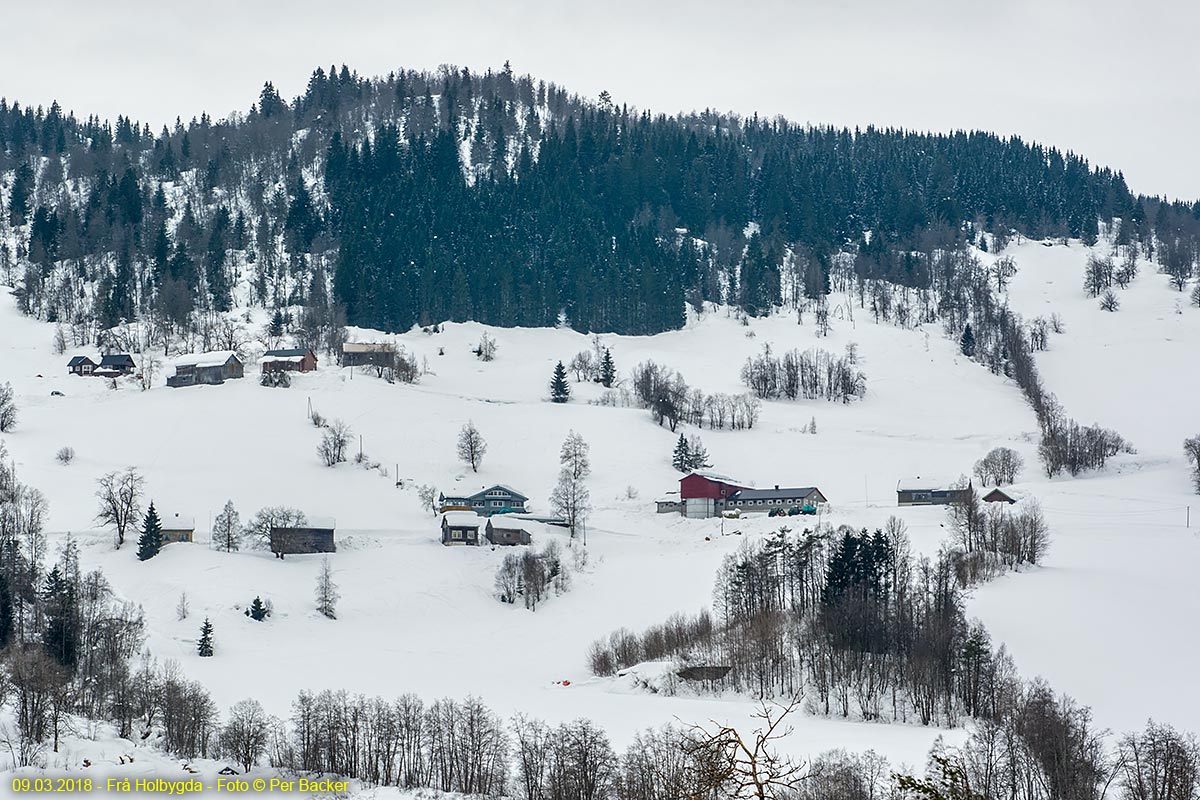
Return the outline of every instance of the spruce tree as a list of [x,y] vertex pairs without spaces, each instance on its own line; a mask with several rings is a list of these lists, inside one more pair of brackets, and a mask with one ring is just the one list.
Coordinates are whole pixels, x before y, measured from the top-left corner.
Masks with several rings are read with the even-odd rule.
[[198,655],[202,657],[210,657],[214,655],[214,646],[213,627],[209,619],[206,617],[201,629],[201,635],[198,644]]
[[281,309],[276,309],[269,325],[268,332],[269,336],[273,338],[279,338],[283,336],[284,332],[284,319]]
[[708,460],[708,454],[699,436],[694,436],[687,442],[688,462],[688,470],[699,470],[708,469],[713,466]]
[[268,609],[259,596],[256,596],[251,605],[247,613],[254,621],[263,621],[269,614]]
[[160,552],[163,544],[161,522],[158,516],[153,502],[151,502],[143,522],[143,529],[138,541],[137,559],[144,561],[154,557]]
[[551,401],[557,403],[564,403],[569,400],[570,390],[565,367],[561,359],[555,366],[552,379],[550,384]]
[[601,359],[599,371],[599,380],[602,386],[606,388],[612,388],[616,380],[616,372],[615,363],[611,353],[610,349],[605,347]]
[[678,471],[683,472],[687,472],[691,470],[692,457],[687,439],[685,438],[684,434],[680,433],[677,443],[673,452],[672,461],[673,467]]
[[966,323],[960,342],[960,348],[963,355],[972,358],[975,353],[976,347],[975,338],[970,323]]

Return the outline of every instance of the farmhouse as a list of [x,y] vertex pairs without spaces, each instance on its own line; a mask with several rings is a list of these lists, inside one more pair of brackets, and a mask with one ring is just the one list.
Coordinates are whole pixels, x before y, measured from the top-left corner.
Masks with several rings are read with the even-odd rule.
[[383,342],[345,342],[342,347],[342,366],[361,366],[394,367],[396,360],[396,352],[394,344]]
[[244,364],[233,351],[216,351],[182,356],[175,361],[175,374],[167,379],[167,385],[171,387],[181,387],[202,384],[220,385],[227,379],[243,378],[244,374]]
[[279,559],[289,554],[336,553],[334,520],[310,519],[303,525],[291,527],[280,527],[272,526],[270,530],[270,549]]
[[496,519],[489,519],[486,524],[485,537],[492,545],[529,545],[533,538],[528,530],[507,517],[501,517]]
[[776,484],[773,489],[756,489],[742,482],[718,473],[698,470],[689,473],[681,479],[678,495],[671,493],[656,500],[657,513],[679,513],[688,518],[704,518],[718,516],[727,510],[766,511],[795,508],[812,511],[828,500],[817,487],[782,487]]
[[131,356],[126,353],[121,353],[117,354],[110,354],[102,356],[97,372],[113,376],[130,374],[135,370],[136,366]]
[[1003,502],[1011,504],[1018,502],[1019,496],[1011,490],[1004,490],[999,487],[995,487],[988,490],[983,494],[981,499],[986,502]]
[[441,541],[443,545],[471,545],[476,546],[480,544],[480,529],[483,523],[482,518],[472,512],[462,511],[448,511],[443,514],[441,525]]
[[473,494],[467,495],[439,495],[440,511],[472,511],[483,516],[490,516],[495,514],[522,513],[526,511],[527,497],[507,485],[494,485]]
[[93,374],[98,365],[89,356],[75,356],[70,359],[68,363],[69,374],[73,374],[87,376]]
[[817,487],[782,488],[776,484],[773,489],[741,489],[729,497],[726,504],[727,508],[752,511],[768,511],[772,509],[787,509],[796,508],[815,513],[817,506],[828,502]]
[[176,513],[160,513],[162,541],[165,544],[179,542],[192,542],[194,538],[194,518]]
[[965,501],[972,491],[972,483],[968,480],[964,485],[959,481],[943,481],[918,476],[913,478],[902,479],[897,483],[898,506],[925,505],[946,505]]
[[282,349],[268,350],[260,361],[261,373],[267,373],[288,371],[309,372],[315,370],[317,366],[317,358],[311,349],[303,348],[293,348],[291,349]]

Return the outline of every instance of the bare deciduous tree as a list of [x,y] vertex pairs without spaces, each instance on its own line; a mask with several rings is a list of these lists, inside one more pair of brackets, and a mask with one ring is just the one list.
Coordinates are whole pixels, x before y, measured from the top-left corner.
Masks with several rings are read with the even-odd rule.
[[457,447],[458,458],[471,467],[473,472],[477,472],[487,451],[487,445],[481,434],[472,421],[468,421],[461,430],[458,438]]
[[266,751],[271,723],[270,719],[259,702],[251,698],[237,703],[230,709],[229,719],[221,732],[220,740],[222,752],[242,766],[244,771],[249,772],[260,760]]
[[330,619],[336,619],[336,605],[340,596],[337,585],[333,581],[331,563],[327,555],[323,560],[318,577],[315,593],[318,611],[324,616]]
[[697,761],[699,785],[702,791],[725,798],[745,798],[749,800],[782,800],[800,789],[810,775],[807,764],[795,762],[777,753],[775,745],[792,731],[783,724],[788,716],[799,707],[801,699],[796,697],[781,705],[763,702],[754,717],[762,723],[746,736],[730,725],[713,723],[709,728],[697,726],[690,730],[685,751]]
[[96,496],[100,501],[100,510],[96,517],[97,524],[104,526],[112,526],[116,534],[116,544],[118,548],[125,543],[125,533],[131,525],[136,525],[141,517],[140,502],[144,486],[144,479],[132,466],[123,471],[113,471],[99,478]]
[[0,386],[0,432],[6,432],[10,431],[15,427],[17,418],[17,408],[15,402],[15,398],[14,391],[10,383],[7,382]]

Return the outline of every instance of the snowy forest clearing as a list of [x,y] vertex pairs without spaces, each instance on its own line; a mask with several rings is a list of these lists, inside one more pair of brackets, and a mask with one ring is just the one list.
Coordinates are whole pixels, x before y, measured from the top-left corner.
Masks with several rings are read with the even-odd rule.
[[[213,387],[140,391],[131,381],[112,392],[104,380],[66,376],[66,358],[52,353],[53,327],[23,318],[5,297],[0,324],[6,349],[2,376],[16,388],[21,424],[4,438],[21,479],[48,495],[52,553],[70,530],[82,541],[84,568],[101,567],[119,593],[145,607],[151,652],[208,686],[220,709],[251,696],[282,717],[299,690],[332,688],[380,695],[479,696],[504,717],[518,711],[555,721],[589,716],[622,748],[638,730],[672,721],[747,720],[753,704],[741,698],[660,697],[631,689],[626,681],[589,679],[585,656],[591,640],[622,627],[637,631],[676,612],[694,612],[711,603],[713,576],[723,556],[745,539],[806,519],[691,520],[654,513],[654,497],[678,485],[669,458],[677,436],[643,410],[587,404],[604,390],[572,381],[570,403],[550,404],[546,386],[554,364],[592,346],[587,337],[561,329],[499,329],[456,323],[431,336],[415,331],[395,338],[431,369],[417,385],[394,385],[327,364],[282,391],[261,387],[252,376]],[[1044,568],[1005,577],[979,589],[971,606],[1028,676],[1040,674],[1094,708],[1100,725],[1121,729],[1140,725],[1146,716],[1187,729],[1200,729],[1200,700],[1190,690],[1194,643],[1172,633],[1189,628],[1200,609],[1189,579],[1200,565],[1200,539],[1183,527],[1190,490],[1179,444],[1197,423],[1186,402],[1197,390],[1147,395],[1151,389],[1198,377],[1179,366],[1200,346],[1200,318],[1191,308],[1176,316],[1160,276],[1145,273],[1122,295],[1129,300],[1115,318],[1079,298],[1085,249],[1028,243],[1009,248],[1019,267],[1011,288],[1012,305],[1028,315],[1058,311],[1067,328],[1039,358],[1046,384],[1079,419],[1115,427],[1140,448],[1099,474],[1045,481],[1036,465],[1036,421],[1015,386],[964,358],[937,325],[911,331],[880,323],[835,295],[828,338],[786,313],[741,324],[718,310],[677,331],[649,337],[602,336],[624,376],[647,358],[666,365],[706,392],[741,393],[740,365],[769,342],[773,350],[857,347],[868,388],[862,402],[769,401],[753,430],[699,430],[715,469],[759,485],[819,485],[832,503],[824,522],[876,528],[893,514],[906,520],[915,548],[933,554],[947,535],[944,508],[895,508],[895,481],[908,475],[958,476],[995,445],[1014,447],[1027,462],[1016,488],[1041,500],[1054,539]],[[531,612],[496,602],[491,581],[503,550],[441,547],[435,517],[421,507],[410,481],[451,493],[503,482],[531,496],[533,511],[547,513],[562,439],[574,429],[591,445],[593,515],[587,529],[588,562],[572,590]],[[278,561],[259,549],[227,554],[207,549],[209,523],[228,499],[247,520],[263,506],[286,505],[338,520],[338,551],[331,559],[342,596],[335,622],[317,615],[312,596],[321,557],[299,556]],[[135,560],[132,543],[114,552],[111,533],[94,531],[96,478],[134,464],[147,478],[147,500],[197,517],[197,544],[172,544],[150,563]],[[798,721],[787,750],[803,756],[832,748],[873,749],[898,763],[920,765],[939,730],[806,717]],[[345,421],[378,471],[348,462],[328,470],[317,457],[318,431],[308,420],[308,402],[320,415]],[[485,436],[489,450],[477,474],[456,461],[456,432],[470,419]],[[199,623],[207,615],[216,627],[216,658],[194,654]],[[255,595],[271,601],[276,613],[261,625],[242,614]],[[495,361],[482,363],[470,352],[486,329],[499,346]],[[191,616],[178,621],[175,605],[186,591]],[[68,467],[53,457],[65,445],[78,453]],[[818,434],[801,432],[814,417]]]

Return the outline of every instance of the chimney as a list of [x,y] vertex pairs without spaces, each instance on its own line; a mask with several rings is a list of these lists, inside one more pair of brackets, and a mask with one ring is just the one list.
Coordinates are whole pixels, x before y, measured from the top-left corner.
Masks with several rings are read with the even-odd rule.
[[779,486],[777,483],[774,487],[775,491],[778,491],[780,487]]

